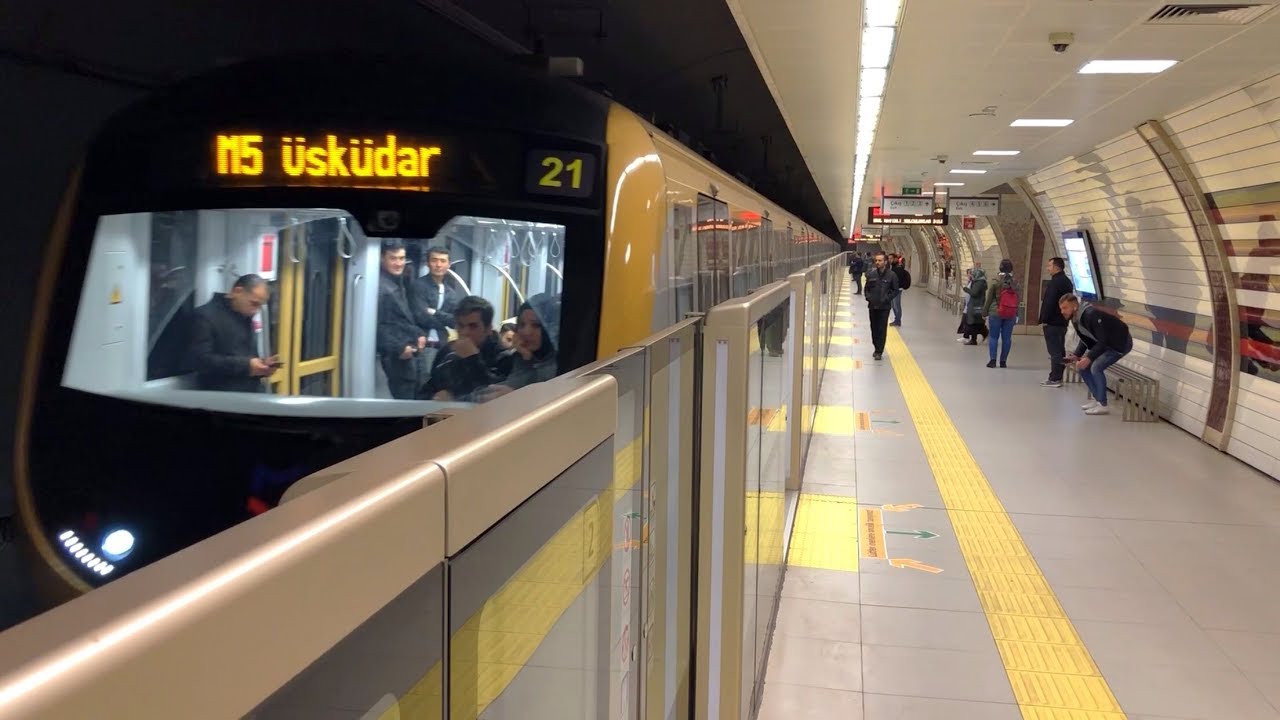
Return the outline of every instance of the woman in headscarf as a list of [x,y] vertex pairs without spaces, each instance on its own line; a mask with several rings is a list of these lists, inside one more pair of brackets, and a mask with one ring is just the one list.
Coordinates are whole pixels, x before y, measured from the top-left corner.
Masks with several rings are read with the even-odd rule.
[[540,294],[530,298],[520,306],[517,317],[512,370],[505,380],[476,393],[477,399],[482,402],[494,399],[530,384],[547,381],[555,377],[558,371],[557,346],[559,338],[560,297]]
[[967,329],[968,345],[977,345],[977,335],[983,335],[985,340],[988,333],[984,318],[984,302],[987,291],[987,282],[984,271],[980,268],[973,268],[971,272],[971,279],[965,289],[968,298],[966,303],[964,316]]

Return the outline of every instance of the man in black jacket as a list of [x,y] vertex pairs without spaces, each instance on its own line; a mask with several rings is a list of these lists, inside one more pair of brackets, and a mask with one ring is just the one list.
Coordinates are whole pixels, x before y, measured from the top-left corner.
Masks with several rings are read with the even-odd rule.
[[1128,326],[1118,317],[1086,303],[1083,307],[1076,295],[1068,294],[1058,300],[1063,317],[1072,321],[1080,340],[1078,347],[1066,360],[1075,363],[1079,375],[1091,392],[1092,400],[1081,407],[1089,415],[1104,415],[1109,414],[1105,370],[1130,352],[1134,345]]
[[264,392],[262,378],[270,376],[280,364],[278,357],[259,358],[253,318],[270,298],[269,287],[261,276],[250,274],[237,279],[229,293],[219,295],[195,310],[192,328],[191,353],[192,363],[196,371],[196,387],[202,390],[240,392]]
[[423,314],[414,312],[417,304],[405,277],[406,251],[403,242],[397,239],[389,239],[382,242],[381,265],[377,313],[376,345],[380,363],[386,375],[391,396],[397,399],[415,399],[426,360],[420,356],[428,350],[425,325],[427,321]]
[[1051,365],[1049,378],[1040,384],[1044,387],[1059,388],[1063,387],[1064,358],[1066,354],[1065,346],[1068,324],[1058,305],[1059,299],[1074,292],[1072,281],[1065,275],[1065,260],[1059,256],[1049,259],[1046,269],[1050,276],[1044,292],[1039,311],[1039,324],[1043,326],[1045,342]]
[[466,296],[457,305],[455,315],[458,338],[438,355],[431,370],[431,375],[422,392],[422,396],[442,401],[473,401],[475,391],[502,382],[512,371],[514,350],[503,347],[493,328],[494,308],[486,299],[476,296]]
[[426,251],[428,274],[415,280],[412,289],[418,303],[415,312],[419,317],[425,317],[423,326],[427,331],[427,348],[442,348],[448,341],[448,330],[456,327],[455,315],[458,304],[464,296],[463,292],[449,273],[451,262],[448,248],[436,245]]
[[873,360],[882,360],[886,339],[889,315],[894,299],[900,292],[897,275],[888,266],[887,256],[882,252],[877,252],[874,258],[874,267],[867,272],[864,288],[864,294],[867,300],[873,343]]

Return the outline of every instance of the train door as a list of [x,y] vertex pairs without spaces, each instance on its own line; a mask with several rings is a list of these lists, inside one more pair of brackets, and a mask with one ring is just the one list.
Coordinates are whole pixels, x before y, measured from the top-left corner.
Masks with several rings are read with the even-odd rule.
[[281,364],[268,381],[273,394],[339,397],[343,394],[342,375],[345,278],[348,264],[355,249],[355,243],[344,216],[293,223],[280,231],[279,271],[273,285],[271,305],[263,311],[272,319],[263,325],[268,334],[266,343]]
[[699,307],[704,311],[730,298],[729,283],[729,244],[730,230],[729,211],[726,203],[704,195],[698,195],[696,228],[698,264]]

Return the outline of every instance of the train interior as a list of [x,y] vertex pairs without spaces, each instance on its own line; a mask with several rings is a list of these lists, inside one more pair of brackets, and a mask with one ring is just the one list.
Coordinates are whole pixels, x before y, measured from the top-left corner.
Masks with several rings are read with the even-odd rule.
[[[129,213],[99,218],[62,384],[73,389],[152,403],[256,414],[367,416],[411,414],[401,401],[393,401],[375,349],[383,238],[366,237],[356,219],[343,210],[319,208],[229,209]],[[515,320],[521,302],[538,295],[559,296],[563,290],[565,227],[546,223],[459,215],[444,225],[433,238],[402,238],[407,260],[404,272],[410,283],[429,283],[427,249],[447,249],[450,265],[446,280],[464,295],[480,295],[495,307],[494,331]],[[270,297],[253,318],[259,357],[278,356],[280,365],[265,381],[266,393],[205,392],[196,389],[189,342],[193,315],[198,307],[231,290],[238,276],[256,273],[269,283]]]

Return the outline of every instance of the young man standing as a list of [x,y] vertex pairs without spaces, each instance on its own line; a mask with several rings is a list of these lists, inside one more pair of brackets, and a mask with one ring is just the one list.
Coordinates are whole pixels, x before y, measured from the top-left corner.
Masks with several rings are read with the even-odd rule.
[[1072,322],[1080,339],[1080,343],[1073,354],[1066,357],[1067,362],[1074,362],[1079,375],[1091,392],[1092,399],[1081,408],[1089,415],[1109,415],[1105,370],[1132,350],[1133,342],[1128,326],[1119,318],[1086,303],[1083,307],[1075,295],[1069,294],[1060,298],[1059,305],[1063,317]]
[[1072,281],[1065,275],[1065,259],[1058,257],[1049,259],[1046,269],[1050,276],[1044,292],[1039,312],[1039,323],[1042,327],[1047,351],[1050,359],[1050,373],[1048,379],[1040,384],[1044,387],[1061,388],[1063,384],[1064,360],[1066,355],[1065,342],[1069,324],[1058,307],[1059,299],[1074,292]]
[[897,276],[888,266],[887,255],[883,252],[877,252],[874,257],[874,266],[867,272],[864,287],[864,293],[867,299],[874,351],[873,360],[882,360],[886,339],[890,311],[895,297],[900,293]]

